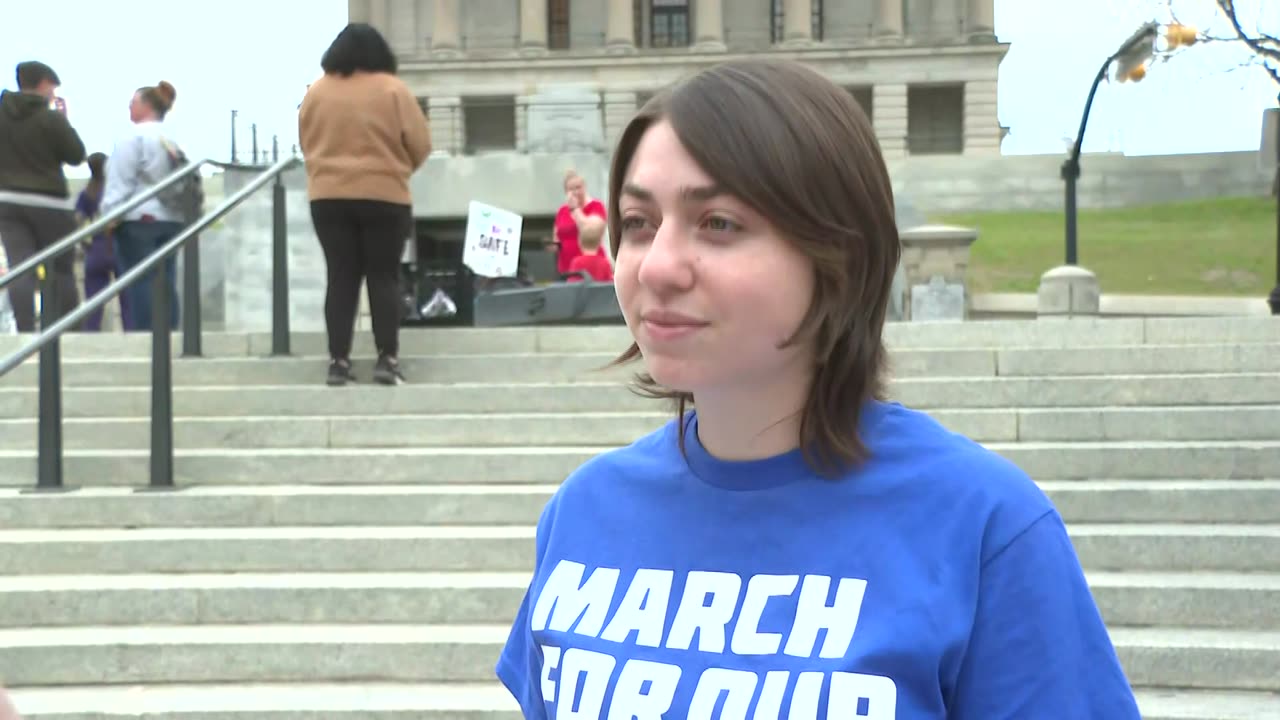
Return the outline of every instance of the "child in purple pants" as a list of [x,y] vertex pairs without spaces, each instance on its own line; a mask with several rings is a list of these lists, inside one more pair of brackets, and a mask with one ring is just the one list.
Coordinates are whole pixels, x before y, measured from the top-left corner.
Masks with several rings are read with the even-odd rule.
[[[84,295],[87,302],[106,287],[118,274],[112,236],[109,231],[96,234],[92,238],[85,255],[84,278]],[[82,221],[92,221],[97,218],[105,181],[105,153],[92,153],[86,160],[92,175],[88,183],[77,199],[76,212]],[[100,332],[102,324],[103,312],[99,309],[88,316],[83,327],[85,332]],[[122,324],[125,331],[134,330],[125,295],[120,294]]]

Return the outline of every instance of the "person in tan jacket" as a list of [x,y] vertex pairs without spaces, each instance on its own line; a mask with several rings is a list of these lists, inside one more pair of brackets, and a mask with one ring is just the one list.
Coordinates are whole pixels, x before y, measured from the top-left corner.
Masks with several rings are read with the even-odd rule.
[[432,150],[427,118],[414,95],[397,75],[397,59],[383,36],[372,26],[356,22],[340,32],[320,61],[324,75],[309,87],[299,111],[299,142],[305,161],[313,223],[327,263],[327,287],[325,310],[330,359],[327,384],[337,387],[355,379],[350,360],[361,280],[366,282],[377,354],[373,380],[391,386],[405,381],[398,362],[400,261],[406,240],[413,234],[412,200],[408,181]]

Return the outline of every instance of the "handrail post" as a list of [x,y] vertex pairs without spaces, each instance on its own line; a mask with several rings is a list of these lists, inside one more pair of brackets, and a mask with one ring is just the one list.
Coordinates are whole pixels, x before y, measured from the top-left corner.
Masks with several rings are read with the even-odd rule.
[[274,180],[272,201],[273,219],[273,266],[272,303],[273,311],[272,334],[272,354],[276,356],[290,355],[289,287],[288,276],[287,209],[286,190],[281,173],[277,173]]
[[[63,488],[63,468],[62,416],[60,358],[60,339],[56,338],[40,350],[38,378],[38,425],[37,490],[59,490]],[[57,273],[42,265],[37,268],[41,299],[40,322],[42,331],[52,325],[60,308]]]
[[202,355],[202,320],[199,248],[199,236],[191,238],[183,247],[183,295],[182,310],[183,332],[183,357],[198,357]]
[[174,487],[174,471],[171,338],[172,306],[167,278],[167,259],[156,264],[153,277],[151,411],[150,489],[170,489]]

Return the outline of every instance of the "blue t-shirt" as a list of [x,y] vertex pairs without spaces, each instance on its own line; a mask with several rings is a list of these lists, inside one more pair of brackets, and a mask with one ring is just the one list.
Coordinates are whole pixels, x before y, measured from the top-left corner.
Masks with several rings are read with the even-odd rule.
[[1140,720],[1138,709],[1060,517],[1047,497],[1019,468],[921,414],[890,403],[867,403],[860,432],[871,459],[839,480],[823,479],[808,469],[799,450],[758,461],[730,462],[711,457],[698,441],[696,413],[685,423],[686,456],[680,454],[675,421],[634,444],[593,458],[570,476],[545,508],[537,529],[535,574],[496,669],[499,677],[520,703],[526,718],[566,720],[734,719],[1002,720],[1016,718]]

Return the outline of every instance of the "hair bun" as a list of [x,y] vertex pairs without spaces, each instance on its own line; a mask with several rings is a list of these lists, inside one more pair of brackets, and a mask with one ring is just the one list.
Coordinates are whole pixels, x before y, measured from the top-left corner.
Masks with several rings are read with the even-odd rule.
[[176,90],[172,84],[163,80],[157,84],[156,89],[157,93],[165,102],[168,107],[172,107],[176,97]]

